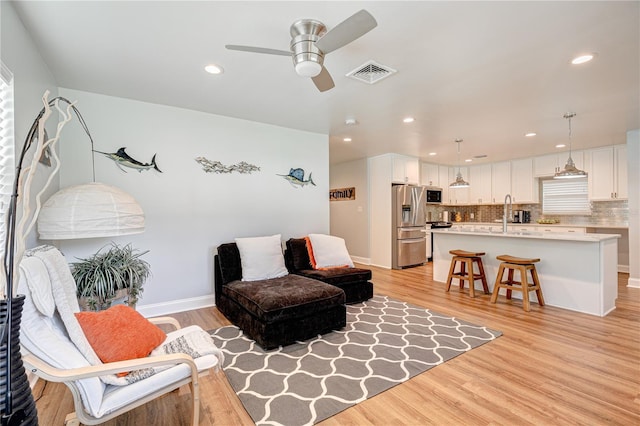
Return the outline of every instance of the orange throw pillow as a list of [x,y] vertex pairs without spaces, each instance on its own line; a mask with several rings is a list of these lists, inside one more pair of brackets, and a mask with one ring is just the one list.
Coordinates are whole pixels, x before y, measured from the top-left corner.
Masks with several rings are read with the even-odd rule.
[[[96,312],[87,311],[76,313],[75,315],[88,341],[100,359],[105,363],[146,357],[165,340],[166,334],[157,326],[151,323],[139,313],[127,305],[116,305],[104,311]],[[128,373],[121,373],[118,375],[125,375]]]
[[307,236],[306,238],[305,236],[306,246],[311,265],[313,269],[317,269],[317,264],[314,257],[313,250],[310,238]]

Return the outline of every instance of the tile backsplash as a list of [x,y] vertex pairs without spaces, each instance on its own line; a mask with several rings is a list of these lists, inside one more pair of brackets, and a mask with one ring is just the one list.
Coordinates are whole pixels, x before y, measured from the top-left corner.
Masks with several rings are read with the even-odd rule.
[[[513,204],[513,210],[527,210],[531,212],[531,223],[535,223],[539,218],[556,219],[562,224],[593,226],[613,225],[628,226],[628,200],[615,200],[611,201],[591,201],[592,215],[542,215],[542,204]],[[427,205],[427,220],[429,220],[429,213],[432,221],[442,220],[442,213],[446,211],[450,212],[450,221],[455,221],[453,213],[460,213],[461,221],[470,222],[492,222],[503,219],[503,205],[452,206]]]

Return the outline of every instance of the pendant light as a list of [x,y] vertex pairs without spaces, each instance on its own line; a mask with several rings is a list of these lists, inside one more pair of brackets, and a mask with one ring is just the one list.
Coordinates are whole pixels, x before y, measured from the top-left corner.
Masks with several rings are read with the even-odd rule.
[[572,148],[571,139],[572,133],[571,124],[571,120],[577,113],[569,112],[565,113],[563,117],[568,120],[569,126],[569,156],[564,168],[564,169],[558,172],[554,175],[554,179],[566,179],[587,177],[587,172],[577,169],[573,160],[571,156]]
[[455,139],[456,145],[457,143],[458,166],[458,170],[455,181],[448,186],[451,188],[466,188],[470,186],[470,184],[463,179],[460,169],[460,143],[464,140],[462,139]]

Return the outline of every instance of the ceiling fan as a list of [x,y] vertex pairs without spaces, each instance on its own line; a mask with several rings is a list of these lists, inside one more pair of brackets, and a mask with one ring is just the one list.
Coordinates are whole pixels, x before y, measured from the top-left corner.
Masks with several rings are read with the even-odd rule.
[[361,10],[346,19],[329,31],[322,22],[311,19],[298,20],[291,25],[290,32],[292,38],[289,51],[267,48],[237,45],[226,45],[226,49],[292,57],[296,73],[304,77],[311,77],[318,90],[322,92],[329,90],[335,86],[331,76],[323,64],[325,55],[346,45],[362,36],[377,26],[377,22],[370,13],[365,10]]

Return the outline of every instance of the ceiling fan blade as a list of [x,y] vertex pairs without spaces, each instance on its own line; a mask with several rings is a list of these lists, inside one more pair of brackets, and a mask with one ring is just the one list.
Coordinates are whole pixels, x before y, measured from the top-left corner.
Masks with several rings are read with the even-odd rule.
[[290,57],[293,54],[289,51],[258,47],[247,46],[237,45],[226,45],[225,47],[229,50],[243,51],[255,53],[269,54],[273,55],[288,56]]
[[377,22],[370,13],[363,9],[356,13],[339,24],[329,31],[316,42],[316,47],[326,54],[339,48],[344,46],[362,36],[377,26]]
[[311,78],[312,80],[320,92],[323,92],[332,89],[335,85],[333,80],[327,69],[323,65],[321,72],[316,76]]

